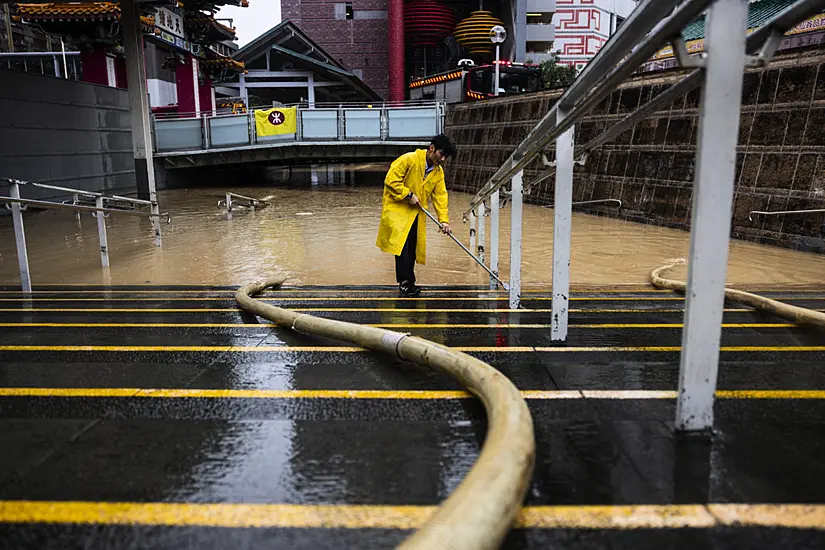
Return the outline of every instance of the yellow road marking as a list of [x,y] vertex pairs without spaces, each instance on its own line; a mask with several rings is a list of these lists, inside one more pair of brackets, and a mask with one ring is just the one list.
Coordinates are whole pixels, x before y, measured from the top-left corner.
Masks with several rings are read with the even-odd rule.
[[[58,351],[81,352],[257,352],[293,353],[291,352],[331,352],[340,353],[369,351],[363,348],[344,346],[139,346],[67,345],[8,345],[0,347],[0,352]],[[450,346],[453,350],[470,353],[475,352],[515,353],[534,352],[561,353],[592,352],[677,352],[682,349],[678,346],[629,346],[579,347],[525,347],[513,346],[509,347],[479,346]],[[719,351],[727,352],[825,352],[825,346],[722,346]]]
[[[436,510],[436,506],[334,505],[210,503],[34,501],[13,500],[0,502],[0,523],[32,523],[106,525],[203,526],[233,528],[306,528],[387,529],[412,530],[421,527]],[[825,505],[793,504],[669,504],[661,505],[539,506],[529,506],[522,509],[514,524],[517,529],[608,529],[612,530],[732,527],[764,526],[809,529],[821,529],[825,523]]]
[[[357,399],[361,400],[382,399],[405,400],[450,400],[472,398],[471,394],[465,391],[441,390],[286,390],[244,389],[186,389],[152,388],[55,388],[33,387],[0,388],[0,397],[75,397],[90,398],[113,397],[156,398],[245,399]],[[678,392],[669,390],[525,390],[520,392],[525,400],[586,399],[619,400],[675,400]],[[825,390],[718,390],[715,397],[722,399],[825,399]]]
[[[271,323],[246,324],[242,323],[47,323],[0,323],[0,327],[15,328],[122,328],[269,328],[279,326]],[[516,329],[550,329],[552,324],[529,324],[507,323],[478,324],[466,323],[453,324],[447,323],[380,323],[378,324],[364,324],[364,326],[394,329],[398,328],[419,329],[466,329],[489,328]],[[673,329],[682,328],[684,324],[676,323],[659,323],[655,324],[571,324],[569,328],[582,329]],[[732,324],[722,324],[722,328],[789,328],[797,325],[784,323],[736,323]]]

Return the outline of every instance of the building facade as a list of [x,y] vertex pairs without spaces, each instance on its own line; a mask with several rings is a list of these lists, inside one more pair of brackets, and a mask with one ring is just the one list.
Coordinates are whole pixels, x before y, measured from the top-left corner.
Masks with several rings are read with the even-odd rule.
[[[555,36],[553,51],[558,51],[560,63],[580,68],[587,64],[622,23],[636,7],[636,0],[555,0],[556,10],[554,18]],[[540,62],[544,59],[532,57]],[[540,4],[541,0],[534,0]]]
[[[560,51],[560,62],[581,67],[591,59],[636,5],[636,0],[481,0],[353,0],[346,2],[330,2],[326,0],[282,0],[282,18],[296,24],[314,41],[385,99],[397,100],[406,97],[409,80],[453,69],[460,59],[472,58],[476,63],[492,63],[494,54],[492,46],[479,48],[479,43],[487,44],[488,27],[499,23],[506,28],[508,37],[501,49],[501,58],[512,61],[541,63]],[[397,81],[402,83],[399,95]]]

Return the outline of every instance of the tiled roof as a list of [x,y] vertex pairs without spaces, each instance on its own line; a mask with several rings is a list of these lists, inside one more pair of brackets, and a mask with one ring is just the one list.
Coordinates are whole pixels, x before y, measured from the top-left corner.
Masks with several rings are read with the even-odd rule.
[[76,4],[54,3],[42,4],[17,4],[16,8],[20,15],[33,20],[72,19],[107,19],[120,18],[120,6],[111,2],[93,2]]
[[[18,15],[30,21],[38,22],[61,21],[96,21],[119,20],[121,12],[119,5],[109,2],[91,2],[87,3],[68,4],[58,3],[34,4],[16,4]],[[151,28],[156,24],[153,16],[141,16],[141,20],[144,26]]]
[[207,59],[201,59],[200,62],[201,66],[208,69],[217,68],[226,68],[234,70],[238,72],[245,73],[246,71],[244,62],[238,61],[229,57],[219,54],[211,50],[210,49],[208,55],[213,58]]
[[[762,25],[774,16],[795,2],[795,0],[756,0],[749,5],[748,22],[748,29],[756,28]],[[702,16],[684,29],[682,34],[686,41],[704,38],[705,34],[705,23],[706,17]]]

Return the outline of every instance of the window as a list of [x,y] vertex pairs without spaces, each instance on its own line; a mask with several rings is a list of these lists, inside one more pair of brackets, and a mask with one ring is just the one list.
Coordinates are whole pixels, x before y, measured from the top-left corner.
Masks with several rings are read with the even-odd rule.
[[335,14],[335,20],[353,20],[353,8],[351,2],[347,2],[345,3],[338,3],[334,4]]

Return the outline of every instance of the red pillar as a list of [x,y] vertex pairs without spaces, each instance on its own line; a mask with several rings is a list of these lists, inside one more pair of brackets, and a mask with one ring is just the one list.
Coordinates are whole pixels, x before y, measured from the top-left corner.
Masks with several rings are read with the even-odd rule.
[[124,58],[119,56],[115,59],[116,81],[116,87],[124,89],[128,89],[127,74],[126,64]]
[[202,74],[203,83],[199,87],[200,107],[203,112],[212,112],[216,109],[213,103],[213,92],[212,94],[213,87],[211,79],[208,72],[204,71]]
[[405,55],[403,9],[403,0],[389,0],[388,7],[388,30],[389,56],[388,60],[389,68],[389,101],[403,101],[405,97]]
[[85,82],[107,86],[109,85],[106,56],[106,48],[104,45],[96,44],[89,49],[83,48],[80,55],[83,81]]
[[184,63],[176,65],[176,82],[178,102],[178,113],[184,115],[193,116],[200,111],[199,104],[199,95],[196,69],[197,60],[190,54],[184,54]]

